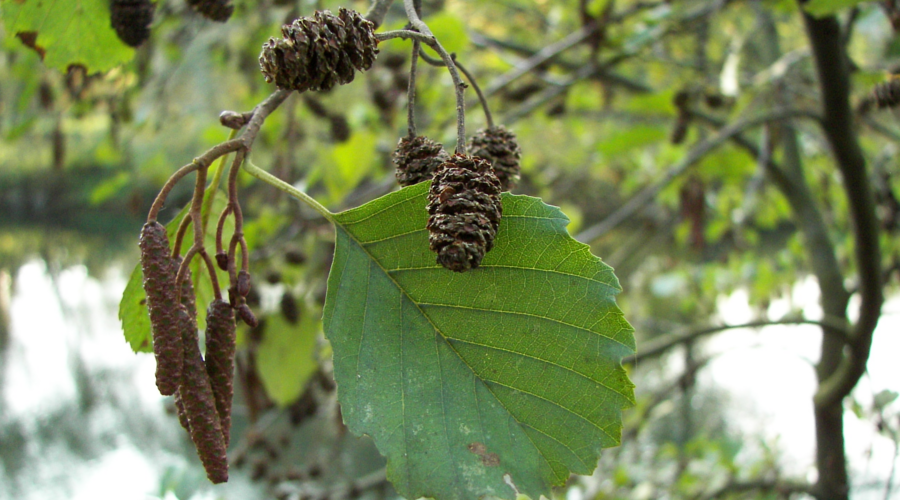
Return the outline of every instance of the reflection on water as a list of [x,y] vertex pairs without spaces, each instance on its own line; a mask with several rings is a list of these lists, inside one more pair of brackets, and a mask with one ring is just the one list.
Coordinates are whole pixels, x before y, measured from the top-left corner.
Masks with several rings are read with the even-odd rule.
[[[88,498],[92,499],[113,498],[117,499],[162,497],[171,490],[181,499],[205,487],[205,475],[195,462],[194,454],[174,418],[165,414],[163,400],[155,391],[153,357],[133,354],[122,338],[116,314],[118,301],[125,284],[122,269],[110,269],[101,281],[88,276],[85,267],[77,266],[54,273],[41,261],[32,261],[21,267],[16,274],[10,309],[9,339],[3,351],[0,408],[0,462],[2,466],[0,497],[21,499]],[[246,483],[237,478],[228,489],[249,491]]]
[[[286,448],[276,465],[273,452],[258,461],[248,452],[250,470],[233,468],[228,485],[210,486],[189,441],[155,389],[153,356],[133,354],[122,338],[116,311],[128,270],[111,265],[98,280],[81,265],[56,270],[41,260],[30,260],[11,275],[0,270],[0,482],[0,498],[31,499],[270,498],[273,491],[288,493],[291,498],[337,490],[345,497],[347,476],[376,488],[361,498],[396,498],[396,494],[384,483],[384,464],[369,441],[353,438],[334,426],[340,420],[332,410],[293,428],[289,411],[265,417],[267,432]],[[810,398],[814,386],[810,361],[817,358],[818,334],[807,327],[772,327],[759,331],[734,331],[715,336],[706,349],[719,355],[700,376],[701,385],[724,388],[734,394],[725,414],[746,435],[759,435],[779,441],[787,473],[802,476],[813,472],[813,438]],[[858,419],[849,410],[846,416],[848,453],[855,485],[884,483],[893,462],[894,443],[874,431],[872,421]],[[869,373],[854,394],[864,406],[882,389],[898,390],[899,376],[893,358],[900,348],[896,332],[900,327],[900,299],[889,300],[876,337]],[[773,308],[801,306],[808,317],[816,317],[814,283],[799,283],[803,299],[790,304],[773,303]],[[720,312],[733,323],[741,321],[747,298],[738,294],[720,304]],[[236,412],[234,447],[247,449],[246,424]],[[271,477],[274,490],[250,481],[249,475]],[[882,486],[854,498],[881,498]],[[274,464],[267,473],[253,464]],[[574,487],[568,497],[580,498]],[[318,485],[309,478],[321,474]],[[291,484],[285,478],[302,476]],[[772,310],[773,317],[785,312]]]

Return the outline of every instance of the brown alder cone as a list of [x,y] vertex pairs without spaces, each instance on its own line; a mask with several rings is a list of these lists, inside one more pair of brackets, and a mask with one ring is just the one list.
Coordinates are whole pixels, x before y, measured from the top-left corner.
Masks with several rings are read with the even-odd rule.
[[150,37],[150,26],[153,20],[155,5],[149,0],[112,0],[110,4],[111,24],[120,40],[132,47],[138,47]]
[[397,147],[392,156],[392,160],[396,167],[395,175],[400,185],[405,187],[423,182],[431,179],[435,170],[451,158],[441,144],[423,136],[407,137],[400,138]]
[[218,22],[225,22],[230,18],[234,11],[234,7],[229,0],[187,0],[187,3],[196,11],[208,19]]
[[234,317],[234,311],[230,304],[222,300],[214,300],[207,309],[206,347],[206,355],[205,362],[219,417],[226,449],[230,440],[231,413],[233,393],[236,333],[236,327]]
[[900,78],[891,78],[889,81],[881,83],[875,86],[872,92],[872,98],[879,109],[895,107],[900,105]]
[[165,227],[156,221],[146,222],[140,236],[141,264],[144,278],[143,285],[147,298],[147,304],[150,318],[154,352],[157,364],[156,371],[156,383],[161,395],[172,395],[177,389],[181,376],[183,360],[183,349],[178,312],[176,280],[177,266],[169,255],[170,247]]
[[271,38],[264,44],[259,60],[261,70],[267,82],[274,82],[279,88],[303,91],[329,90],[336,85],[349,83],[354,79],[355,71],[364,71],[370,69],[378,53],[373,24],[355,11],[341,8],[336,16],[329,11],[317,11],[313,17],[300,17],[291,24],[282,26],[283,38]]
[[501,191],[508,191],[516,186],[520,176],[521,165],[520,167],[521,150],[514,133],[513,133],[501,125],[479,130],[469,141],[469,154],[474,157],[479,157],[489,161],[492,165],[494,172],[501,184]]
[[479,266],[486,252],[492,249],[502,213],[500,183],[488,161],[480,158],[455,154],[435,172],[428,196],[428,224],[430,249],[437,253],[437,262],[446,268],[456,272],[464,272]]
[[202,356],[199,348],[196,321],[188,315],[186,308],[180,307],[178,312],[182,326],[181,330],[184,346],[184,364],[179,392],[181,402],[188,425],[191,438],[210,481],[216,484],[228,481],[227,448],[219,415],[216,406],[216,401]]

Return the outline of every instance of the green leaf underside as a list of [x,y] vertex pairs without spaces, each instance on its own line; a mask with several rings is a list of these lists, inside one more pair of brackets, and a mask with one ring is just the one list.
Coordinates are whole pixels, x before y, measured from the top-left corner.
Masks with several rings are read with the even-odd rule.
[[329,278],[324,319],[325,332],[333,346],[335,373],[344,420],[354,433],[370,435],[388,460],[388,478],[405,498],[468,499],[489,495],[512,499],[516,493],[504,479],[505,475],[519,492],[536,498],[550,495],[550,485],[562,484],[571,473],[588,474],[595,468],[600,449],[620,444],[621,410],[634,404],[633,387],[621,366],[621,359],[634,352],[633,330],[613,301],[620,288],[612,270],[566,232],[567,217],[535,198],[503,194],[503,216],[495,245],[478,269],[460,275],[439,267],[427,243],[425,196],[429,183],[420,183],[335,216],[337,240],[334,261]]
[[[146,294],[143,288],[143,275],[140,261],[132,271],[120,302],[118,315],[122,325],[124,337],[134,352],[152,352],[152,336],[149,315],[146,303]],[[205,328],[205,310],[214,297],[208,273],[199,256],[195,256],[192,261],[191,270],[197,303],[198,327],[202,332]],[[217,191],[211,209],[211,215],[204,238],[207,251],[215,248],[215,233],[218,214],[222,212],[228,202],[223,191]],[[180,222],[190,209],[189,203],[166,226],[170,246],[174,244],[175,235]],[[193,230],[192,226],[187,229],[187,233],[182,244],[182,257],[189,248],[192,243]],[[217,269],[219,284],[224,295],[228,287],[228,274]],[[224,240],[227,244],[233,231],[233,218],[228,218],[224,227]],[[138,241],[137,236],[135,240],[136,246]]]
[[7,36],[12,37],[19,33],[33,32],[37,34],[35,46],[44,51],[43,60],[49,66],[64,71],[71,64],[84,64],[90,73],[106,71],[132,59],[135,51],[120,41],[110,24],[109,0],[3,0],[0,4],[0,18],[3,22]]

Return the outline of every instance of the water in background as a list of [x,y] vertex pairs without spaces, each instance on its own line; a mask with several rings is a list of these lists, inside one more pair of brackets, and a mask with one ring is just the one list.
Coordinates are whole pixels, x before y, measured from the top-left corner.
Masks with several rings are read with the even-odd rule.
[[[61,499],[240,498],[264,498],[264,493],[243,474],[234,472],[227,487],[213,487],[207,482],[190,443],[155,388],[153,357],[133,354],[123,339],[116,313],[128,270],[112,265],[99,280],[90,276],[83,265],[54,270],[38,259],[22,264],[14,276],[0,274],[0,306],[6,300],[10,318],[7,337],[0,332],[0,461],[0,498],[31,500]],[[700,375],[700,385],[724,387],[741,403],[727,410],[729,416],[745,433],[768,436],[780,442],[787,472],[814,479],[812,417],[809,401],[815,384],[810,363],[818,356],[818,334],[813,326],[795,326],[720,333],[706,347],[720,355]],[[864,405],[881,389],[900,390],[900,370],[893,358],[900,349],[900,299],[889,300],[876,336],[869,373],[854,393]],[[860,420],[847,411],[847,446],[855,484],[876,483],[888,477],[896,452],[893,441],[877,434],[870,421]],[[741,322],[749,312],[745,297],[739,293],[722,301],[720,314],[731,322]],[[814,282],[799,283],[792,307],[802,306],[809,317],[817,317]],[[861,494],[856,498],[883,498],[883,489]],[[577,486],[568,496],[579,499]]]

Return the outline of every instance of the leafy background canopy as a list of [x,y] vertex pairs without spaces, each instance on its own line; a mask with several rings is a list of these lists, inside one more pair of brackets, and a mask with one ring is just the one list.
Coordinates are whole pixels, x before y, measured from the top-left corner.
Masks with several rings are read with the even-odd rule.
[[487,494],[512,499],[517,491],[535,498],[550,494],[549,486],[563,483],[571,472],[587,474],[595,468],[600,449],[620,443],[621,409],[634,404],[633,387],[621,365],[621,359],[635,351],[632,330],[613,300],[620,287],[611,269],[565,232],[568,220],[560,210],[529,196],[503,195],[504,212],[495,246],[478,269],[460,275],[438,266],[427,242],[426,183],[421,183],[336,215],[337,242],[325,306],[325,333],[333,345],[335,373],[344,420],[354,433],[371,435],[388,460],[388,478],[405,498],[431,497],[441,499],[477,498]]

